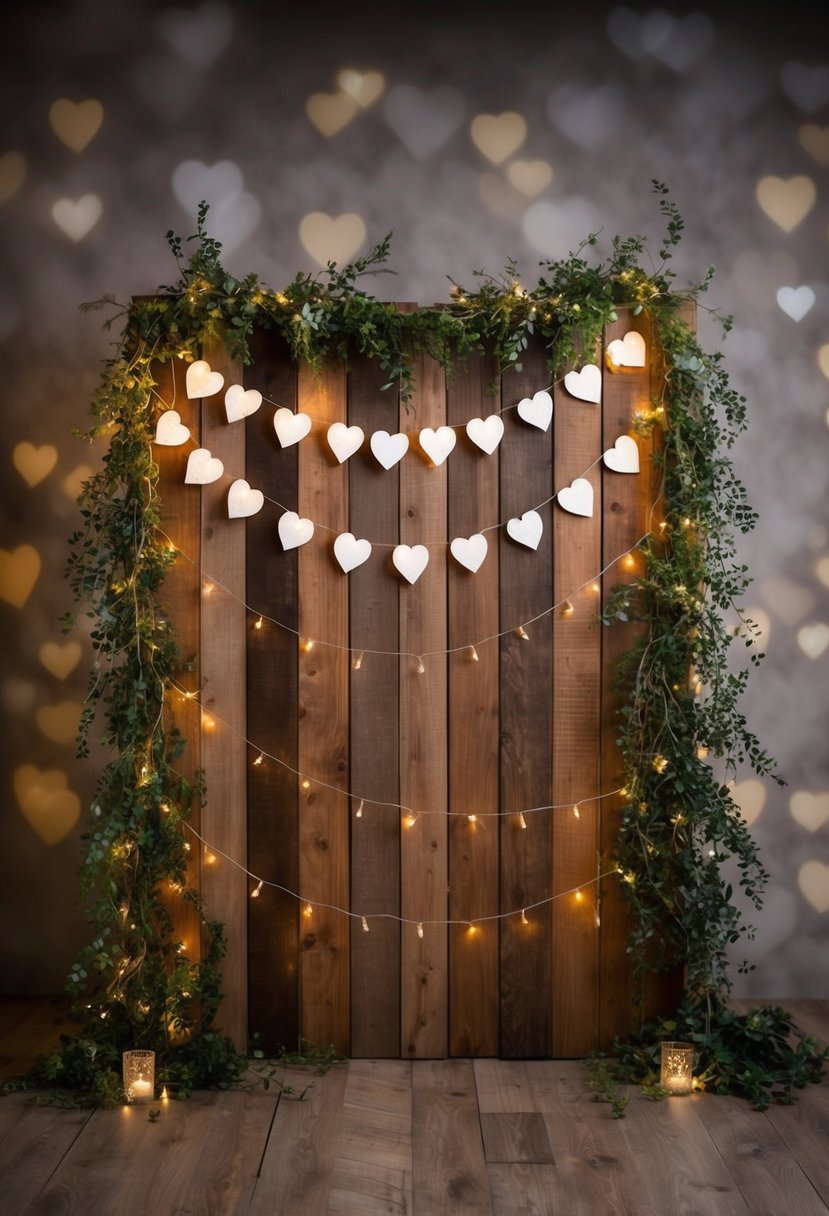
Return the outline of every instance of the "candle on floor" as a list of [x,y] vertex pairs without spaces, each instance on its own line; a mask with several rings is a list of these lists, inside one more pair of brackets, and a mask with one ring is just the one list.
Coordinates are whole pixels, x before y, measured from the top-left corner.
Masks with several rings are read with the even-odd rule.
[[147,1050],[131,1050],[123,1053],[122,1062],[124,1091],[128,1102],[139,1103],[151,1102],[154,1097],[154,1084],[155,1052]]
[[672,1095],[683,1095],[691,1093],[693,1077],[693,1044],[685,1042],[666,1041],[661,1043],[661,1063],[660,1084]]

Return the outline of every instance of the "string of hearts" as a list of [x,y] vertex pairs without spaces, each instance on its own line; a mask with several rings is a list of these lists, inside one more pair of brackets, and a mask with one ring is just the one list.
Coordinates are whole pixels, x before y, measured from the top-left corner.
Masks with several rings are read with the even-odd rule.
[[[478,647],[514,634],[525,640],[530,640],[526,628],[563,608],[568,614],[572,609],[572,600],[587,588],[598,588],[598,580],[618,563],[633,556],[650,534],[645,532],[636,542],[610,560],[594,575],[572,590],[568,595],[531,617],[508,628],[473,641],[449,648],[418,653],[407,651],[392,651],[369,647],[350,646],[322,639],[313,639],[312,644],[347,653],[352,656],[355,668],[361,666],[365,655],[376,655],[410,659],[416,662],[418,673],[424,673],[423,660],[427,658],[440,658],[465,652],[476,656]],[[255,618],[257,629],[267,622],[299,638],[304,637],[300,631],[254,608],[219,579],[204,574],[203,587],[207,590],[219,589],[244,608],[246,612]],[[177,546],[168,534],[159,528],[158,533],[166,542],[176,557],[182,557],[198,570],[199,564],[193,557]]]
[[186,820],[185,827],[204,848],[215,856],[220,856],[244,874],[256,886],[250,891],[251,898],[258,898],[264,887],[280,891],[304,905],[305,915],[311,917],[314,908],[330,911],[360,922],[364,932],[370,932],[369,921],[388,921],[415,927],[419,937],[423,937],[425,927],[438,927],[461,926],[473,930],[481,924],[519,918],[522,924],[528,923],[526,913],[548,906],[569,896],[580,898],[584,889],[596,887],[596,899],[594,911],[595,928],[600,928],[600,907],[599,884],[607,877],[621,873],[617,867],[598,872],[595,876],[574,887],[523,905],[510,911],[469,918],[428,919],[421,920],[392,913],[361,913],[318,899],[311,901],[301,894],[283,885],[260,876],[219,848],[211,844]]

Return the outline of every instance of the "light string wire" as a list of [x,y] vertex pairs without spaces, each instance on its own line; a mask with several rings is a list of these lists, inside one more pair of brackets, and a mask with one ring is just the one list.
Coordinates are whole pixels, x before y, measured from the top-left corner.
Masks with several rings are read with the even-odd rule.
[[[625,877],[617,866],[599,872],[596,876],[566,890],[520,906],[510,911],[473,917],[436,919],[409,917],[387,912],[369,913],[360,913],[323,900],[308,898],[284,885],[267,879],[252,871],[223,850],[210,844],[188,821],[183,821],[185,826],[204,848],[215,855],[222,857],[258,886],[259,891],[266,887],[280,891],[308,908],[328,910],[361,922],[365,929],[367,920],[388,920],[404,925],[411,925],[419,929],[426,926],[459,926],[470,927],[517,917],[524,920],[526,912],[550,905],[568,896],[576,895],[588,888],[594,887],[598,890],[603,879],[615,874]],[[597,913],[593,918],[598,921]]]

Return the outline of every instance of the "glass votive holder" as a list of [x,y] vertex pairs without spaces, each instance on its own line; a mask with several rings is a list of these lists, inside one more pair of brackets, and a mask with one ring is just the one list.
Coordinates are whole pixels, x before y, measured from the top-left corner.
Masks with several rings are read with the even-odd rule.
[[127,1101],[134,1103],[143,1103],[152,1102],[154,1098],[155,1082],[155,1053],[150,1050],[131,1050],[123,1053],[122,1060],[123,1086]]
[[693,1044],[685,1042],[663,1041],[661,1045],[661,1060],[660,1083],[670,1095],[685,1095],[692,1092],[693,1082],[693,1059],[694,1049]]

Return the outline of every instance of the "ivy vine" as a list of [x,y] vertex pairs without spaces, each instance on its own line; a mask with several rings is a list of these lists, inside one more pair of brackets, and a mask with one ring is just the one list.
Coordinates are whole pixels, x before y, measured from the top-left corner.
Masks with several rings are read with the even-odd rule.
[[[766,875],[728,784],[740,765],[778,781],[773,761],[752,734],[739,707],[750,666],[760,660],[754,624],[741,616],[736,635],[723,622],[748,587],[748,570],[736,560],[735,534],[749,532],[756,520],[728,454],[746,423],[746,402],[730,385],[721,354],[706,354],[682,317],[682,305],[705,294],[714,270],[687,291],[677,291],[670,262],[684,225],[663,184],[653,182],[667,231],[653,264],[643,237],[614,238],[607,259],[598,261],[596,233],[566,259],[544,261],[535,286],[522,285],[514,262],[499,277],[476,271],[470,288],[453,281],[447,305],[405,314],[362,289],[365,276],[387,272],[391,235],[353,263],[295,277],[282,291],[271,291],[254,274],[238,280],[221,267],[221,245],[206,232],[207,204],[201,204],[193,237],[166,236],[180,276],[156,295],[120,308],[110,296],[85,307],[111,309],[106,325],[124,324],[94,401],[88,438],[112,435],[102,469],[86,483],[80,501],[83,527],[73,536],[67,573],[79,610],[92,617],[95,655],[78,748],[86,756],[92,722],[103,717],[103,743],[112,753],[96,793],[84,839],[81,886],[93,934],[67,979],[80,1031],[39,1064],[27,1083],[48,1084],[94,1102],[119,1100],[120,1052],[134,1046],[156,1050],[160,1077],[174,1094],[238,1081],[248,1061],[214,1026],[220,1000],[219,963],[226,946],[221,925],[206,921],[198,892],[188,884],[184,824],[200,791],[176,770],[183,743],[169,709],[175,671],[181,667],[173,627],[162,607],[161,587],[175,557],[159,528],[158,470],[152,450],[156,413],[153,362],[197,359],[206,340],[220,337],[232,358],[250,362],[249,339],[263,325],[282,334],[294,358],[315,366],[359,352],[377,361],[404,402],[412,396],[414,358],[428,352],[448,371],[473,350],[494,354],[502,376],[518,369],[530,339],[542,341],[554,380],[593,351],[620,306],[648,314],[664,363],[661,393],[636,421],[643,433],[657,429],[663,521],[643,544],[646,573],[612,594],[604,622],[637,620],[642,629],[618,676],[625,698],[618,725],[627,796],[614,857],[633,915],[631,946],[638,973],[681,964],[688,974],[682,1016],[704,1032],[720,1064],[748,1023],[723,1012],[730,987],[727,954],[746,932],[721,867],[731,858],[746,896],[759,908]],[[767,1014],[750,1024],[775,1055],[751,1093],[791,1092],[791,1084],[820,1078],[823,1056],[811,1042],[786,1056],[779,1019]],[[202,956],[192,960],[176,932],[175,900],[185,901],[202,926]],[[720,1090],[747,1092],[736,1073],[709,1061]],[[733,669],[730,659],[735,639],[748,646],[746,669]],[[724,779],[707,761],[709,755],[723,759]]]

